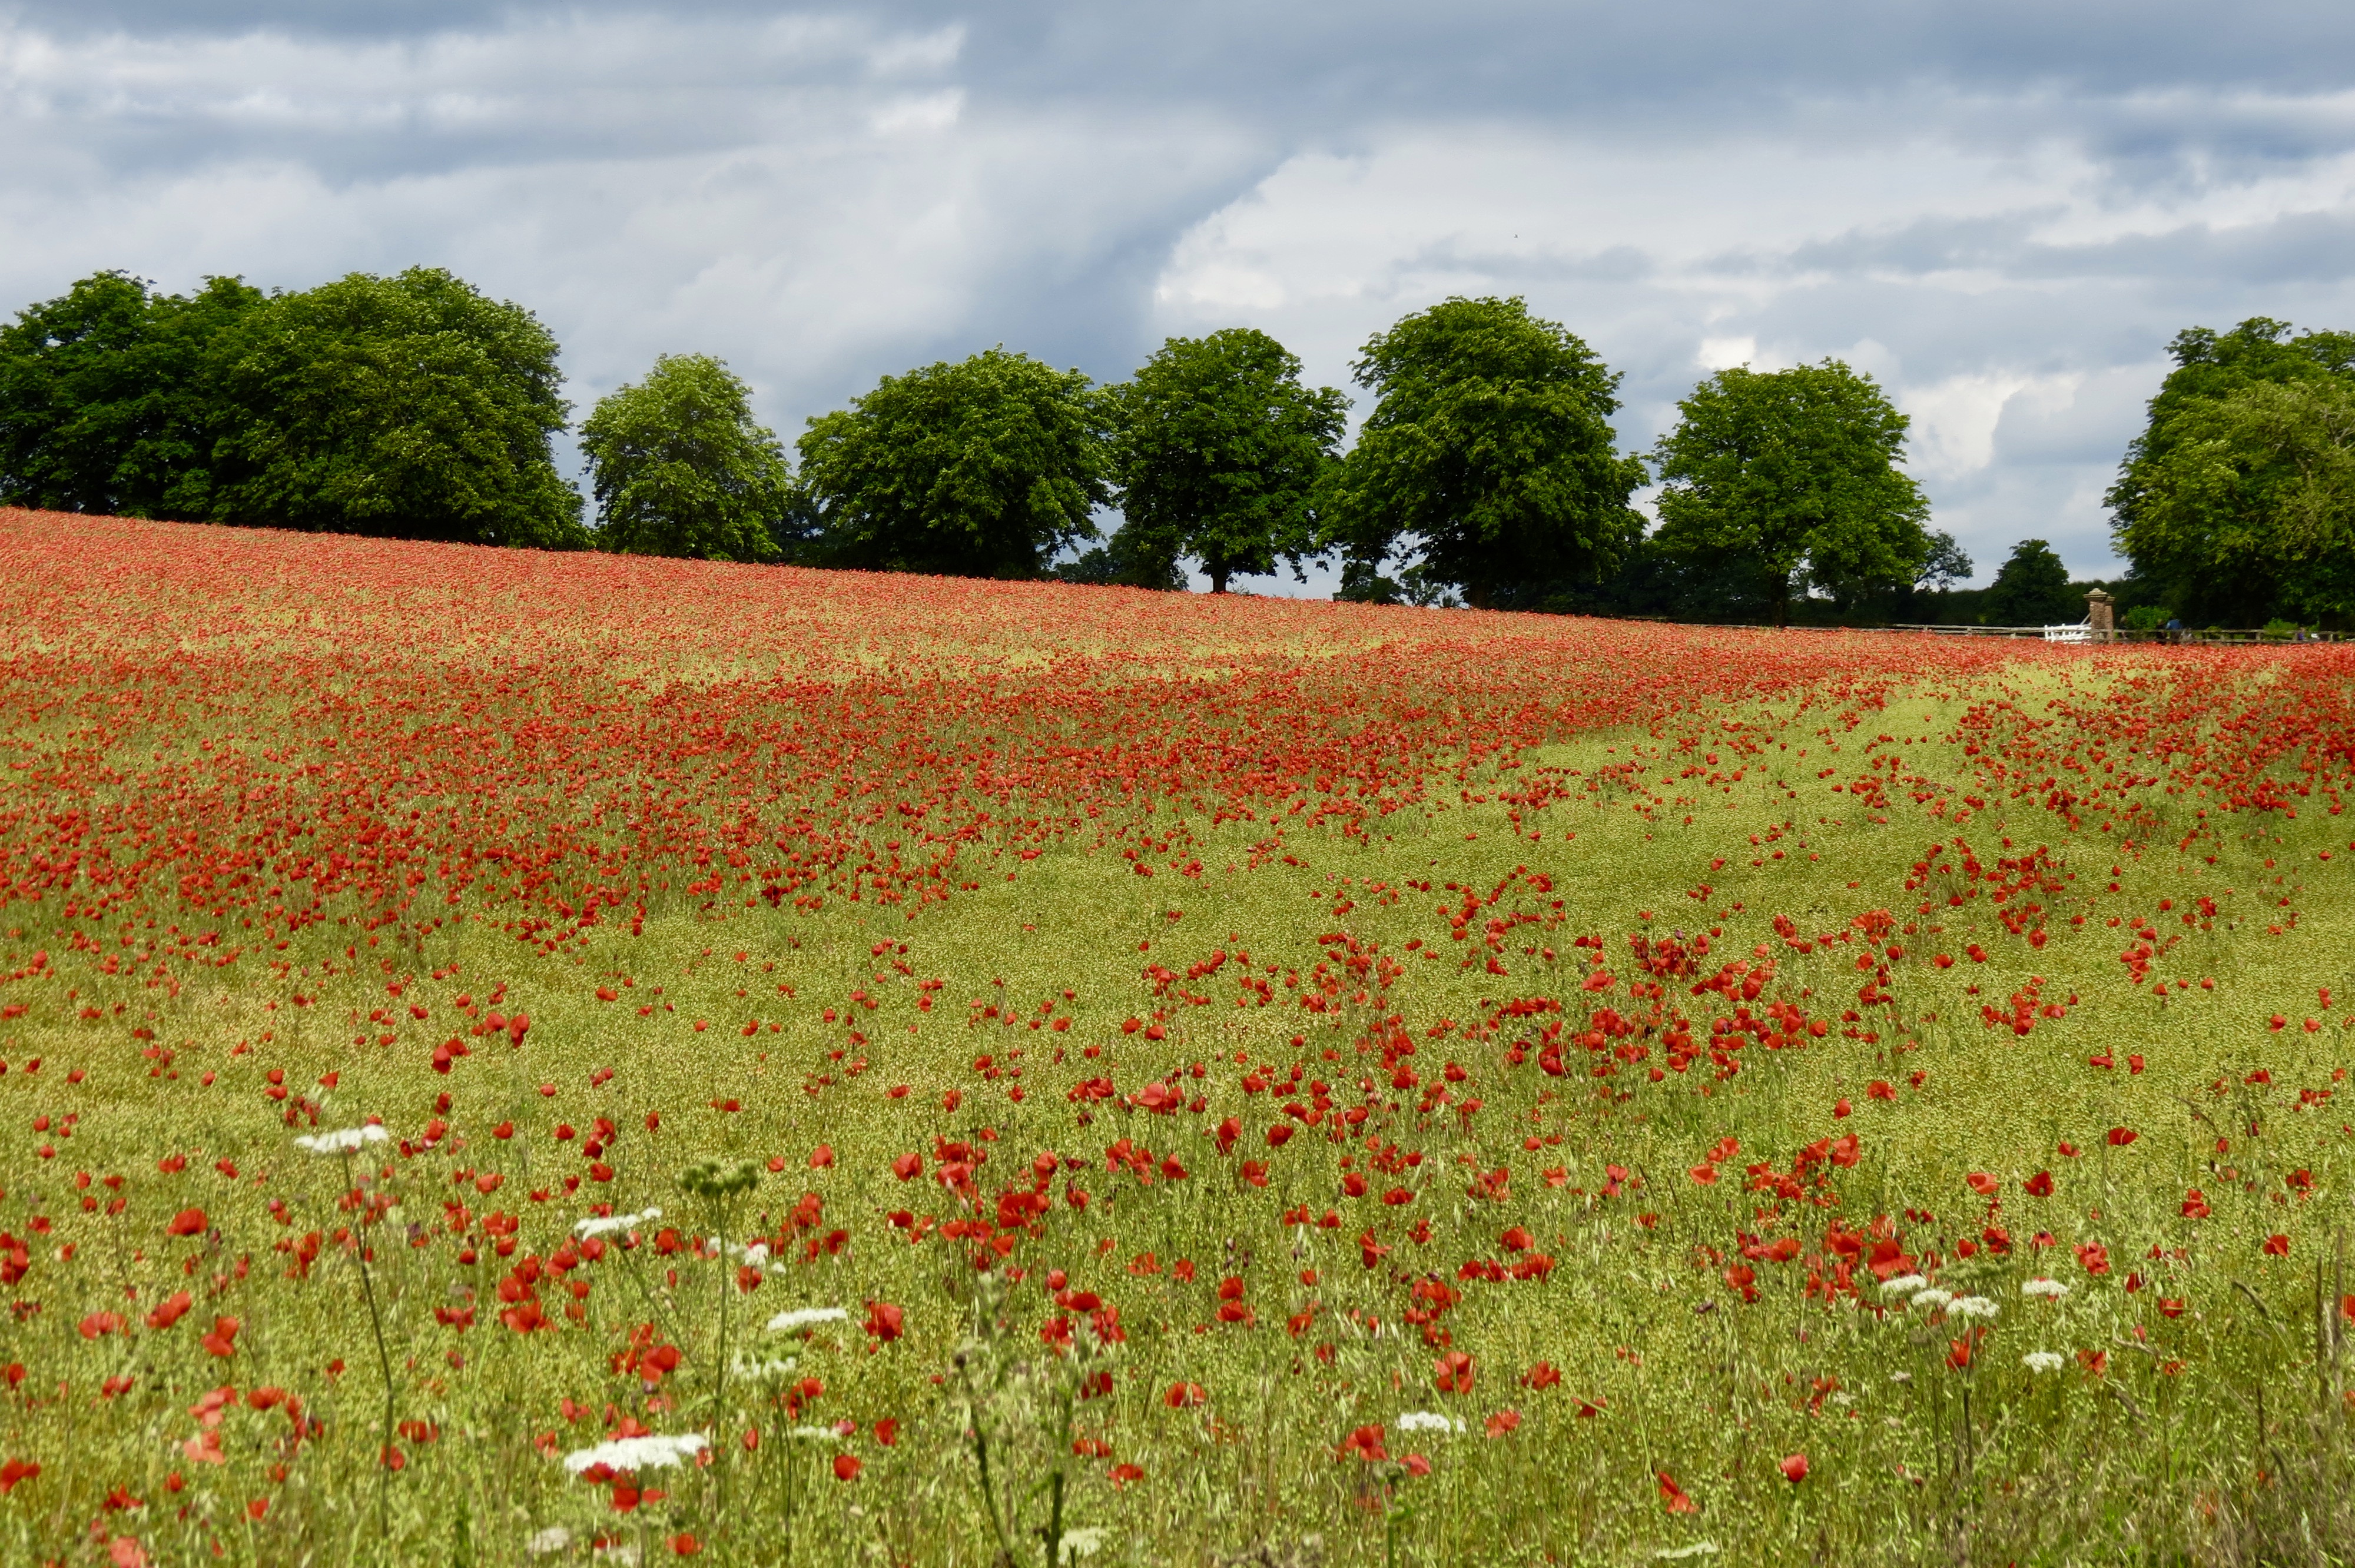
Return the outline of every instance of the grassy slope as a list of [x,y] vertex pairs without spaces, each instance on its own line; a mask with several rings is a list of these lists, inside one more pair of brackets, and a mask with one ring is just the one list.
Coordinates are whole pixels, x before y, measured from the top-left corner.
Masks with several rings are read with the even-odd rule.
[[[314,927],[282,980],[248,964],[186,985],[158,1018],[176,1076],[154,1076],[117,1028],[51,1004],[12,1025],[0,1174],[19,1213],[58,1216],[40,1244],[38,1313],[20,1314],[10,1355],[30,1368],[8,1451],[40,1457],[43,1478],[0,1506],[15,1554],[95,1560],[99,1540],[288,1561],[508,1561],[533,1531],[613,1528],[661,1551],[673,1529],[741,1560],[986,1562],[954,1404],[932,1383],[970,1325],[975,1274],[955,1247],[906,1246],[882,1215],[953,1212],[931,1181],[888,1172],[916,1149],[991,1129],[986,1191],[1039,1149],[1086,1162],[1084,1214],[1061,1206],[1017,1258],[1009,1360],[1037,1361],[1050,1266],[1122,1308],[1115,1392],[1078,1405],[1073,1433],[1110,1453],[1072,1467],[1071,1519],[1106,1528],[1100,1561],[1188,1561],[1316,1532],[1345,1561],[1623,1561],[1706,1541],[1735,1560],[2103,1560],[2136,1541],[2161,1556],[2230,1556],[2263,1528],[2269,1496],[2320,1484],[2299,1315],[2351,1170],[2333,1108],[2293,1110],[2297,1087],[2328,1087],[2344,1047],[2337,1024],[2307,1035],[2318,984],[2355,991],[2338,820],[2313,811],[2175,854],[2126,855],[2044,810],[2009,801],[1959,830],[1990,860],[2004,834],[2051,846],[2073,881],[2040,952],[1987,919],[1985,901],[1923,918],[1903,882],[1931,840],[1957,831],[1893,791],[1885,822],[1817,777],[1881,731],[1919,737],[1908,768],[1960,781],[1956,721],[1988,694],[1926,680],[1855,730],[1799,715],[1731,789],[1617,788],[1532,814],[1519,831],[1493,800],[1376,822],[1366,842],[1296,831],[1252,866],[1262,825],[1191,823],[1200,879],[1059,843],[914,921],[835,900],[817,911],[661,909],[631,938],[617,923],[568,957],[524,949],[486,925],[434,934],[421,949]],[[741,1302],[741,1318],[803,1304],[904,1305],[907,1338],[882,1348],[823,1330],[794,1373],[827,1387],[788,1415],[774,1389],[740,1383],[722,1435],[759,1419],[716,1540],[710,1477],[620,1520],[532,1445],[588,1442],[610,1399],[666,1430],[698,1416],[698,1383],[652,1405],[607,1358],[650,1315],[617,1262],[591,1269],[591,1332],[508,1334],[496,1324],[488,1263],[465,1270],[442,1245],[399,1246],[452,1194],[524,1215],[526,1248],[545,1255],[588,1196],[522,1195],[581,1164],[549,1135],[610,1116],[622,1176],[601,1196],[687,1222],[676,1171],[713,1153],[786,1161],[752,1203],[771,1229],[805,1190],[852,1241]],[[1174,1007],[1170,1039],[1121,1025],[1155,1006],[1139,969],[1243,948],[1263,967],[1306,975],[1343,930],[1404,963],[1387,1008],[1420,1043],[1421,1073],[1470,1068],[1477,1116],[1416,1115],[1414,1091],[1370,1124],[1423,1159],[1405,1214],[1339,1197],[1335,1149],[1305,1138],[1271,1156],[1238,1060],[1367,1072],[1354,1048],[1380,1009],[1313,1027],[1297,1007]],[[1624,980],[1629,933],[1715,926],[1714,962],[1775,955],[1781,991],[1837,1031],[1747,1066],[1703,1097],[1707,1061],[1656,1087],[1626,1071],[1606,1103],[1476,1040],[1425,1032],[1512,995],[1571,995],[1601,938],[1606,968]],[[327,1123],[377,1114],[413,1138],[445,1090],[456,1130],[438,1152],[396,1162],[404,1198],[379,1252],[402,1415],[437,1425],[391,1482],[392,1541],[381,1539],[371,1475],[378,1395],[357,1278],[331,1248],[308,1280],[289,1282],[268,1249],[335,1219],[336,1163],[293,1157],[264,1071],[299,1088],[335,1072]],[[1894,1219],[2002,1308],[1975,1371],[1945,1363],[1960,1325],[1806,1301],[1804,1265],[1763,1263],[1744,1305],[1724,1278],[1741,1232],[1820,1245],[1825,1220]],[[384,1004],[385,965],[420,978],[403,996],[448,1017],[458,993],[505,982],[507,1008],[529,1011],[529,1044],[482,1045],[446,1078],[418,1052],[353,1048],[350,1019]],[[1454,881],[1487,893],[1518,867],[1553,879],[1553,960],[1461,968],[1441,915]],[[1437,1348],[1401,1318],[1399,1267],[1450,1281],[1518,1224],[1557,1261],[1543,1283],[1470,1284],[1437,1324],[1478,1370],[1471,1393],[1431,1386]],[[1787,913],[1807,936],[1874,908],[1923,926],[1890,967],[1898,1001],[1875,1045],[1837,1033],[1859,979],[1851,942],[1800,955],[1768,922]],[[197,1308],[243,1324],[230,1361],[205,1357],[186,1329],[126,1341],[69,1331],[118,1294],[144,1311],[175,1277],[223,1282]],[[299,1452],[274,1412],[226,1421],[226,1464],[186,1456],[197,1392],[234,1382],[296,1389],[325,1425]],[[2160,916],[2158,902],[2236,890],[2150,977],[2191,980],[2163,1005],[2116,959],[2111,915]],[[1837,1209],[1789,1204],[1778,1219],[1738,1179],[1854,1131]],[[1123,1093],[1200,1060],[1209,1108],[1165,1118],[1100,1104],[1084,1128],[1065,1092],[1082,1076],[1111,1075]],[[1463,1418],[1462,1436],[1387,1434],[1392,1454],[1428,1453],[1385,1504],[1381,1467],[1332,1457],[1360,1424],[1436,1407]],[[1027,1480],[1072,1434],[1026,1439],[1026,1421],[1051,1406],[1052,1378],[1000,1395],[1001,1463]],[[1603,734],[1548,747],[1525,768],[1572,769],[1582,781],[1682,732]],[[2031,974],[2078,1000],[2024,1038],[1981,1024]],[[1986,1207],[1963,1184],[1997,1175],[2017,1248],[1987,1267],[1952,1244],[1977,1233]],[[122,1222],[74,1214],[69,1169],[126,1172],[136,1202]],[[714,1271],[663,1294],[693,1369],[709,1341]],[[1102,1152],[1123,1135],[1185,1161],[1178,1183],[1105,1174]],[[974,1021],[967,1003],[1004,999],[1024,1018],[1069,989],[1068,1034]],[[879,1001],[850,1077],[827,1053],[847,1047],[819,1007]],[[2030,1375],[2029,1349],[2107,1353],[2099,1374]],[[458,1335],[430,1315],[479,1276],[482,1323]],[[156,1008],[128,976],[69,978],[79,996]],[[1247,1280],[1255,1327],[1216,1324],[1214,1281]],[[201,1201],[217,1234],[159,1246],[162,1219]],[[52,1161],[32,1156],[37,1115],[83,1120]],[[2102,677],[2017,671],[2023,705]],[[972,1063],[1024,1049],[1026,1098]],[[1708,1188],[1686,1174],[1720,1138],[1742,1150]],[[2059,1306],[2023,1301],[2020,1278],[2049,1272],[2073,1293]],[[1221,1160],[1201,1129],[1233,1113],[1248,1140]],[[1511,1171],[1503,1203],[1465,1196],[1474,1170]],[[2273,937],[2250,906],[2289,897],[2296,925]],[[495,1198],[453,1185],[450,1171],[503,1169]],[[854,1438],[794,1441],[791,1427],[848,1418]],[[1373,1226],[1394,1251],[1379,1268],[1360,1263],[1357,1237]],[[2108,1244],[2112,1273],[2087,1274],[2071,1248]],[[1696,1514],[1664,1509],[1657,1472],[1696,1499]],[[1209,1390],[1205,1409],[1171,1409],[1172,1383]],[[1270,1184],[1235,1180],[1235,1161],[1267,1158]],[[839,1485],[823,1467],[839,1451],[866,1473]],[[2215,1214],[2182,1217],[2188,1186],[2201,1185]],[[1288,1226],[1296,1202],[1347,1223]],[[302,1216],[282,1230],[264,1209],[282,1196]],[[1640,1174],[1607,1199],[1606,1163]],[[2262,1385],[2272,1412],[2262,1443],[2253,1411]],[[885,1416],[902,1424],[895,1446],[872,1436]]]

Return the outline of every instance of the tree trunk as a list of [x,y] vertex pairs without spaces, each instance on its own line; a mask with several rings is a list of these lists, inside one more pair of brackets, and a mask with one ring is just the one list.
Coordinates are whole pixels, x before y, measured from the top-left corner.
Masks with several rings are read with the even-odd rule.
[[1211,590],[1213,594],[1224,594],[1228,592],[1230,571],[1226,565],[1216,563],[1207,563],[1212,584]]
[[1786,629],[1788,625],[1788,614],[1790,593],[1790,579],[1785,576],[1778,580],[1775,606],[1775,624],[1778,629]]

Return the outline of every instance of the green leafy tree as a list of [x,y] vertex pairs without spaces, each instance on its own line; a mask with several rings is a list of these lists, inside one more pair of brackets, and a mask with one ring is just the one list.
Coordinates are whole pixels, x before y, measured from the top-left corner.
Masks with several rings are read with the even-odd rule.
[[1069,544],[1098,536],[1090,515],[1108,501],[1105,400],[1081,371],[1060,372],[1000,346],[955,363],[942,363],[885,379],[849,408],[813,418],[798,443],[802,487],[818,527],[821,559],[845,567],[978,577],[1036,578]]
[[598,544],[622,553],[750,561],[775,560],[783,553],[777,531],[792,510],[792,476],[776,437],[751,418],[749,387],[717,357],[690,355],[660,356],[645,378],[603,397],[581,428],[580,440],[599,511]]
[[208,516],[218,521],[310,530],[551,548],[585,546],[580,496],[554,468],[549,442],[567,424],[554,337],[522,307],[491,300],[443,270],[418,268],[389,278],[357,273],[308,291],[274,296],[219,335],[212,359],[218,397]]
[[1378,398],[1353,450],[1330,472],[1318,498],[1321,545],[1342,546],[1365,593],[1378,591],[1380,561],[1403,539],[1418,549],[1423,588],[1460,588],[1474,606],[1486,608],[1516,585],[1601,577],[1641,537],[1642,521],[1626,502],[1646,478],[1641,459],[1615,452],[1611,425],[1618,380],[1580,339],[1557,323],[1532,317],[1521,299],[1452,299],[1402,320],[1369,342],[1353,368],[1355,379]]
[[1861,595],[1914,583],[1934,550],[1923,525],[1928,507],[1916,483],[1898,468],[1908,422],[1870,378],[1828,358],[1819,365],[1763,374],[1742,366],[1719,372],[1680,403],[1680,423],[1657,442],[1659,546],[1674,555],[1736,556],[1756,565],[1770,593],[1776,624],[1787,624],[1792,595],[1811,584],[1825,588],[1841,606]]
[[2073,589],[2068,570],[2045,540],[2029,539],[2018,543],[1985,594],[1981,608],[1987,625],[2021,627],[2073,623],[2085,619],[2087,609],[2083,593]]
[[2137,462],[2131,519],[2119,532],[2120,544],[2146,574],[2181,586],[2185,601],[2244,626],[2258,624],[2285,610],[2298,619],[2343,622],[2355,616],[2355,379],[2311,376],[2253,382],[2222,396],[2187,401],[2155,431],[2158,454]]
[[1183,591],[1188,584],[1170,542],[1158,536],[1147,537],[1132,524],[1116,529],[1108,541],[1056,567],[1053,575],[1062,581],[1099,586],[1127,586],[1164,591]]
[[1110,389],[1114,423],[1113,475],[1128,528],[1163,544],[1168,554],[1199,558],[1216,593],[1226,592],[1232,576],[1272,574],[1281,557],[1300,576],[1300,559],[1315,548],[1314,492],[1344,426],[1348,399],[1331,387],[1312,391],[1300,383],[1301,362],[1273,339],[1253,329],[1238,327],[1197,339],[1170,338],[1127,384]]
[[2154,591],[2192,621],[2257,626],[2282,608],[2314,616],[2344,616],[2347,592],[2339,584],[2344,537],[2343,408],[2355,379],[2355,333],[2293,331],[2287,323],[2254,317],[2224,334],[2197,327],[2179,334],[2169,348],[2176,365],[2149,405],[2147,426],[2128,448],[2109,497],[2115,544]]
[[28,307],[0,332],[0,503],[54,510],[184,519],[206,515],[216,397],[207,366],[214,341],[240,317],[263,303],[264,295],[236,279],[211,278],[193,296],[172,295],[121,272],[101,272],[76,282],[64,296]]

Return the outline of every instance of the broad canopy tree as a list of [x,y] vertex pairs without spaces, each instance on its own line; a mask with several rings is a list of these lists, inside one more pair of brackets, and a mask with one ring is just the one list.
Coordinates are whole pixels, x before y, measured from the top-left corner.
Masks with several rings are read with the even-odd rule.
[[1791,597],[1813,583],[1843,604],[1865,593],[1916,582],[1938,548],[1924,526],[1928,505],[1915,482],[1898,468],[1908,422],[1870,378],[1828,358],[1820,364],[1769,373],[1737,367],[1717,373],[1680,403],[1680,423],[1657,443],[1659,478],[1657,547],[1673,556],[1733,557],[1755,569],[1773,605],[1777,625],[1787,624]]
[[1091,514],[1111,500],[1106,448],[1108,416],[1104,397],[1080,371],[1060,371],[1000,346],[955,363],[942,363],[884,379],[849,408],[813,418],[798,443],[802,492],[822,533],[819,556],[827,565],[971,577],[1036,578],[1070,543],[1096,536]]
[[555,339],[527,310],[490,299],[442,269],[414,268],[390,278],[357,273],[305,291],[276,296],[225,334],[215,361],[222,408],[207,515],[217,521],[321,531],[549,548],[584,547],[580,495],[555,469],[549,444],[568,422]]
[[2256,317],[2224,334],[2196,328],[2179,334],[2169,348],[2177,365],[2150,403],[2147,427],[2129,448],[2109,497],[2117,547],[2189,620],[2255,626],[2280,613],[2318,620],[2355,619],[2355,333],[2313,332],[2294,334],[2288,323]]
[[1234,576],[1272,574],[1282,558],[1299,575],[1301,558],[1316,549],[1315,493],[1343,428],[1348,400],[1331,387],[1311,390],[1300,383],[1301,362],[1263,332],[1236,327],[1197,339],[1170,338],[1129,381],[1108,393],[1114,423],[1112,470],[1133,557],[1157,562],[1188,555],[1199,560],[1215,593],[1224,593]]
[[572,547],[585,543],[578,495],[555,470],[549,443],[566,423],[554,338],[520,306],[491,301],[444,270],[419,268],[389,279],[357,274],[304,291],[265,295],[236,280],[214,279],[185,299],[114,272],[95,275],[0,330],[0,500],[63,509],[488,544]]
[[2073,589],[2068,570],[2046,540],[2029,539],[2019,542],[1987,591],[1981,605],[1987,625],[2020,627],[2073,624],[2086,619],[2087,600]]
[[0,332],[0,503],[62,511],[186,520],[208,516],[211,450],[220,418],[208,371],[216,341],[241,317],[264,306],[266,295],[235,279],[211,278],[189,297],[165,293],[123,272],[103,272],[79,281],[61,297],[29,306]]
[[742,561],[775,561],[783,553],[777,531],[793,508],[793,477],[777,438],[751,417],[749,387],[719,360],[705,355],[660,355],[647,376],[602,397],[581,428],[580,440],[599,511],[597,543],[622,553]]
[[1597,577],[1611,569],[1641,535],[1642,520],[1627,501],[1646,478],[1641,459],[1616,452],[1611,425],[1618,381],[1582,341],[1559,324],[1532,316],[1521,299],[1453,298],[1401,321],[1369,342],[1352,372],[1378,399],[1352,450],[1333,469],[1319,498],[1322,544],[1341,546],[1359,584],[1379,584],[1378,564],[1402,539],[1420,549],[1417,583],[1458,587],[1471,605],[1486,608],[1513,584]]

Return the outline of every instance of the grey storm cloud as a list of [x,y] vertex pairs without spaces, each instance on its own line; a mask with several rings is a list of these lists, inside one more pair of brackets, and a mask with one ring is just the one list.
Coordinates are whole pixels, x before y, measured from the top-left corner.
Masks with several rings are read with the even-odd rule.
[[1622,440],[1647,448],[1697,378],[1721,366],[1844,358],[1881,378],[1915,420],[1912,464],[1985,574],[2020,536],[2047,537],[2081,571],[2111,567],[2102,494],[2179,329],[2267,313],[2311,325],[2355,325],[2355,11],[2301,5],[2092,4],[879,4],[851,8],[213,0],[31,0],[0,15],[0,302],[40,299],[103,267],[183,287],[213,271],[293,288],[347,270],[438,263],[538,311],[564,341],[574,397],[586,403],[670,350],[718,352],[746,373],[782,433],[905,366],[1001,343],[1113,379],[1168,334],[1249,323],[1291,344],[1319,381],[1345,385],[1356,348],[1396,316],[1455,292],[1522,292],[1625,371]]

